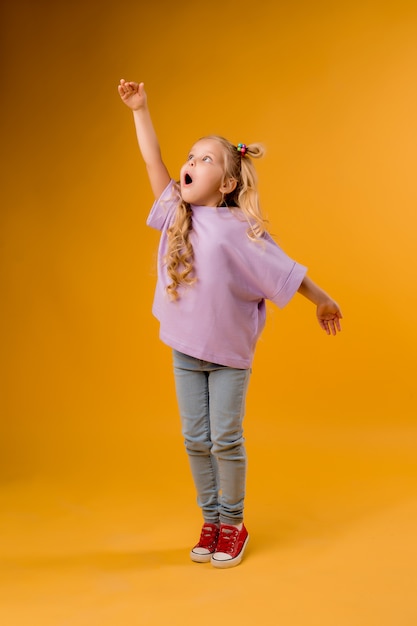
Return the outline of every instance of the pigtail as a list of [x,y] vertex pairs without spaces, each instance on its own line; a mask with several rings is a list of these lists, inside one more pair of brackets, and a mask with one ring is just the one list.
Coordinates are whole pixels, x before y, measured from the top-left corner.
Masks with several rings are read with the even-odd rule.
[[220,137],[218,140],[227,148],[228,152],[227,166],[226,176],[235,179],[237,182],[236,188],[224,198],[226,203],[233,211],[233,207],[238,207],[243,214],[249,225],[247,236],[254,241],[260,240],[266,231],[267,222],[263,216],[259,198],[257,173],[251,159],[257,159],[263,157],[265,150],[262,144],[258,143],[248,144],[239,144],[235,146],[225,139]]
[[181,199],[176,211],[176,214],[172,226],[167,230],[168,244],[168,248],[165,257],[166,269],[171,282],[167,287],[167,291],[172,300],[176,301],[178,297],[178,288],[181,284],[186,285],[192,285],[197,279],[192,275],[193,271],[194,251],[190,239],[190,234],[192,230],[192,210],[189,204]]
[[251,160],[263,157],[265,152],[264,147],[258,143],[247,145],[243,154],[238,150],[241,155],[239,188],[238,191],[237,205],[242,210],[249,223],[248,235],[250,239],[256,240],[261,238],[266,231],[266,221],[262,214],[258,190],[258,180],[256,171]]

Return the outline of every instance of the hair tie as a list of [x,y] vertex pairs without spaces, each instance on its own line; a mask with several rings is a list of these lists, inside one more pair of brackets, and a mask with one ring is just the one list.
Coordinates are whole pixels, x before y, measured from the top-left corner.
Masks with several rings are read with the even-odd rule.
[[247,151],[247,147],[246,144],[240,143],[237,146],[237,151],[240,152],[241,156],[244,156]]

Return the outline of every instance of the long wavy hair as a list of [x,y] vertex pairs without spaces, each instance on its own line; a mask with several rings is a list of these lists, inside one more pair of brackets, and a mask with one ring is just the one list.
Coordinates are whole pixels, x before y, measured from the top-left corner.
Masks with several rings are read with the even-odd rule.
[[[229,207],[231,211],[238,212],[248,223],[247,235],[251,240],[256,241],[260,240],[266,231],[266,221],[262,214],[257,187],[257,174],[251,158],[261,158],[264,154],[264,149],[262,145],[257,143],[247,145],[244,153],[225,138],[215,135],[210,135],[203,138],[217,141],[224,147],[225,161],[224,179],[233,178],[237,183],[234,190],[222,198],[220,205]],[[166,268],[171,282],[166,290],[173,301],[179,297],[178,286],[192,285],[197,279],[194,273],[194,253],[190,238],[190,234],[192,230],[192,209],[189,203],[180,198],[173,223],[167,232],[168,238],[168,248],[165,258]]]

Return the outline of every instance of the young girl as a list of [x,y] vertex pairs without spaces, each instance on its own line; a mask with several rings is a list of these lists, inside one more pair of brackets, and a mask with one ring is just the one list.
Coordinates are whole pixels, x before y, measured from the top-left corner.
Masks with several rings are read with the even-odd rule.
[[262,147],[257,144],[235,146],[222,137],[210,136],[199,140],[193,145],[181,170],[178,184],[172,180],[162,159],[159,145],[149,112],[144,84],[121,80],[118,89],[121,99],[133,111],[138,141],[155,199],[147,224],[161,231],[158,261],[158,275],[153,312],[160,322],[160,337],[173,351],[175,382],[185,444],[204,521],[199,541],[190,552],[191,560],[198,562],[211,562],[214,567],[225,568],[240,564],[249,537],[243,518],[245,488],[246,458],[242,426],[246,394],[256,342],[265,324],[265,298],[281,307],[285,306],[297,291],[316,304],[319,323],[326,333],[335,335],[340,329],[341,312],[337,304],[306,275],[306,268],[290,259],[269,236],[260,210],[255,172],[251,159],[262,156]]

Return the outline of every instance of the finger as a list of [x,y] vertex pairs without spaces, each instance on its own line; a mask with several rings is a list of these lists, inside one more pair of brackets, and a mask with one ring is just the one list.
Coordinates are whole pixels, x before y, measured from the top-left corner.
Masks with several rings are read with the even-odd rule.
[[127,90],[128,92],[130,83],[126,81],[123,79],[121,79],[120,82],[119,87],[124,90],[125,93]]
[[341,327],[339,316],[336,316],[336,317],[332,319],[330,323],[333,336],[334,335],[335,335],[342,330]]
[[130,87],[129,84],[125,83],[124,84],[119,86],[119,92],[121,96],[126,98],[129,97],[135,93],[135,92],[134,88]]
[[118,88],[119,86],[119,90],[123,91],[124,93],[129,91],[130,89],[130,83],[127,82],[123,79],[121,79]]
[[330,334],[330,330],[328,324],[329,323],[325,320],[321,320],[320,318],[319,323],[321,327],[328,335]]
[[333,328],[333,324],[332,320],[329,320],[329,319],[325,321],[325,323],[327,330],[327,335],[334,334]]

